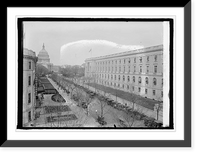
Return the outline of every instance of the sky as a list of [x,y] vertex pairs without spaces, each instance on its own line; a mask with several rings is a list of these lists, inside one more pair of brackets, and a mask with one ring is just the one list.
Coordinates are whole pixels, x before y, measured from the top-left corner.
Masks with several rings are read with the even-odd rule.
[[25,47],[32,50],[36,52],[36,56],[42,48],[43,42],[46,50],[50,57],[50,62],[56,65],[80,65],[84,63],[85,59],[92,57],[101,56],[109,54],[117,53],[156,45],[163,44],[163,26],[162,22],[133,22],[135,21],[127,22],[123,21],[119,22],[62,22],[39,22],[33,21],[35,22],[24,22],[25,40],[24,38]]

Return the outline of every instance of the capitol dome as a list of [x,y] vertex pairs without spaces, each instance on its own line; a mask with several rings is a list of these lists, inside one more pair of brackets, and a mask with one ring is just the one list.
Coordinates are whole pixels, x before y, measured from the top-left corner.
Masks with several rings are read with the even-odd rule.
[[38,63],[49,63],[50,61],[50,59],[48,53],[45,49],[44,43],[42,49],[39,53],[38,56]]

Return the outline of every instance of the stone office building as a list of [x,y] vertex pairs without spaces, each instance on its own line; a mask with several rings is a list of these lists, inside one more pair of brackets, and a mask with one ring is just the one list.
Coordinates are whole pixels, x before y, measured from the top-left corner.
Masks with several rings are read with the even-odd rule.
[[36,103],[36,97],[35,97],[37,89],[35,84],[35,71],[37,59],[35,52],[32,51],[25,48],[23,50],[23,125],[25,126],[29,126],[29,125],[34,118],[34,110]]
[[92,78],[92,80],[99,84],[129,92],[151,99],[162,101],[163,99],[163,45],[157,45],[159,46],[154,46],[120,53],[97,57],[86,59],[85,68],[85,76]]

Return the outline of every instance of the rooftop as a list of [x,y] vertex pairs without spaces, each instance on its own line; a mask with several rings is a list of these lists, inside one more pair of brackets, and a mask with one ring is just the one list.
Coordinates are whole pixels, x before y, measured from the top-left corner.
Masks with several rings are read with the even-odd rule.
[[122,56],[127,55],[140,53],[151,52],[156,51],[163,50],[163,45],[156,45],[158,46],[153,46],[140,49],[132,50],[119,53],[118,53],[107,55],[96,57],[89,58],[84,61],[90,61],[94,60],[107,58],[111,57]]
[[40,77],[39,79],[45,90],[46,89],[55,89],[48,79],[45,77]]
[[29,56],[36,57],[36,56],[35,52],[26,48],[24,48],[23,51],[23,55],[28,55]]

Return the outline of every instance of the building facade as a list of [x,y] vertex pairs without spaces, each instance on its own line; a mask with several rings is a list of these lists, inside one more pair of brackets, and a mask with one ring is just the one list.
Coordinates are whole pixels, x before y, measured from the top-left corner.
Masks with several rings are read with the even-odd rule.
[[36,94],[37,90],[35,83],[35,76],[36,70],[35,72],[37,59],[35,52],[31,51],[33,50],[29,50],[25,48],[23,50],[23,125],[26,125],[30,123],[34,120],[34,108],[36,104],[36,97],[35,99],[37,92]]
[[99,84],[129,92],[151,99],[162,101],[163,97],[163,45],[159,45],[157,46],[149,47],[115,54],[98,57],[86,59],[85,64],[85,77],[90,77],[94,82]]

